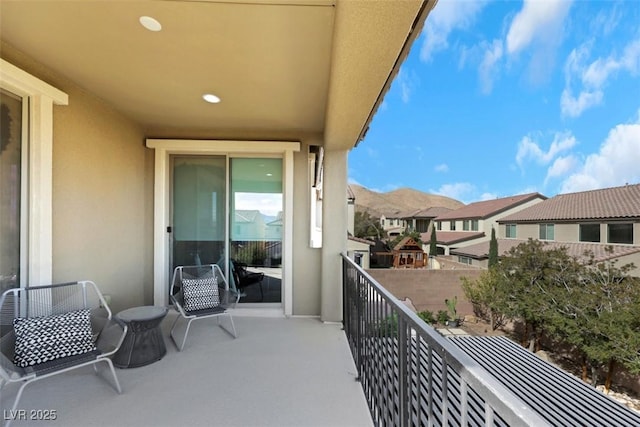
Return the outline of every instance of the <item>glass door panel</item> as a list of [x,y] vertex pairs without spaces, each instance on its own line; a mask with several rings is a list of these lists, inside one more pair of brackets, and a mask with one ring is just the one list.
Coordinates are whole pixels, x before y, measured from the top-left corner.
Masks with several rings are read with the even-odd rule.
[[282,225],[283,220],[282,175],[282,159],[270,158],[231,158],[230,163],[230,260],[232,264],[232,279],[241,294],[241,302],[253,302],[282,303]]
[[22,98],[0,89],[0,292],[21,285],[21,240],[22,166],[22,129],[23,103]]
[[217,263],[224,266],[224,251],[226,228],[226,156],[173,156],[173,162],[172,221],[173,225],[172,234],[172,270],[179,265],[195,265]]

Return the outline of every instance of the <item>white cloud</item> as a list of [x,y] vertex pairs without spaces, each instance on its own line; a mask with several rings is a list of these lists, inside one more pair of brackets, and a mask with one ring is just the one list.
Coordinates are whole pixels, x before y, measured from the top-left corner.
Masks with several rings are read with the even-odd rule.
[[480,195],[479,200],[480,201],[484,201],[497,199],[498,197],[499,196],[495,193],[484,193]]
[[555,133],[554,138],[547,151],[543,151],[540,147],[540,145],[529,136],[525,136],[520,142],[518,147],[518,151],[516,155],[516,163],[522,168],[525,160],[532,159],[538,163],[544,165],[549,163],[561,153],[571,149],[578,143],[574,136],[569,133]]
[[475,185],[468,183],[454,183],[452,184],[445,184],[441,186],[438,190],[430,190],[431,193],[442,195],[448,197],[465,202],[465,201],[475,190]]
[[449,169],[448,165],[443,163],[444,164],[440,164],[435,167],[434,170],[437,172],[445,173],[449,171]]
[[416,73],[411,70],[408,70],[402,67],[397,77],[396,81],[399,86],[400,94],[402,100],[405,104],[409,102],[412,94],[415,89],[419,84],[419,79]]
[[489,94],[492,90],[493,86],[493,82],[497,74],[497,69],[496,65],[503,55],[503,45],[502,40],[496,39],[490,44],[486,43],[484,47],[485,51],[484,56],[479,68],[479,73],[482,92],[485,94]]
[[567,155],[569,156],[560,157],[556,158],[552,165],[549,168],[545,180],[545,185],[550,179],[564,176],[575,170],[578,165],[579,161],[577,157],[573,155]]
[[638,166],[640,162],[640,111],[635,123],[618,125],[611,130],[598,152],[588,156],[577,172],[571,175],[561,184],[561,193],[580,191],[623,185],[627,183],[640,183],[640,170]]
[[617,26],[622,16],[619,3],[615,3],[612,10],[601,10],[592,22],[590,26],[592,34],[602,33],[602,35],[606,36],[610,34]]
[[603,96],[603,92],[599,90],[592,92],[584,90],[575,98],[570,91],[566,88],[562,91],[560,103],[561,103],[561,111],[563,116],[576,117],[580,116],[582,112],[591,107],[601,103]]
[[[612,54],[605,58],[598,58],[590,63],[587,63],[590,53],[590,43],[584,44],[578,48],[573,50],[567,58],[565,65],[565,87],[562,93],[560,101],[562,116],[579,117],[585,110],[601,103],[604,97],[603,90],[609,80],[620,72],[625,71],[632,75],[636,75],[640,70],[640,39],[631,42],[624,48],[622,54],[618,55]],[[578,86],[578,96],[573,95],[572,86]]]
[[564,37],[564,23],[572,3],[572,0],[524,0],[523,6],[520,12],[516,14],[509,28],[506,39],[506,49],[508,54],[512,56],[518,55],[526,50],[531,51],[527,56],[529,61],[527,73],[530,81],[535,84],[539,84],[548,80],[552,72],[555,59],[556,52]]
[[480,1],[468,0],[439,0],[426,22],[423,31],[423,42],[420,52],[420,59],[425,62],[430,62],[436,52],[447,49],[449,33],[457,29],[465,29],[470,27],[474,22],[476,17],[486,4],[485,0]]
[[506,40],[508,54],[514,54],[525,49],[535,41],[548,41],[557,35],[569,10],[572,2],[568,0],[547,0],[543,1],[529,0],[524,0],[523,8],[514,18],[508,32]]

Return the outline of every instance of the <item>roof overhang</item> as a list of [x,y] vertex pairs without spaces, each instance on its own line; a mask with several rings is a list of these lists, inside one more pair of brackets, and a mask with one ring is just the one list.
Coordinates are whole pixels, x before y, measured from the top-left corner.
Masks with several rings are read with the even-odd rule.
[[[364,0],[254,0],[250,2],[233,0],[98,2],[52,1],[0,2],[0,34],[3,58],[20,66],[29,58],[46,67],[35,70],[38,78],[49,80],[48,71],[102,99],[143,128],[146,136],[152,138],[182,138],[292,140],[313,137],[328,149],[350,149],[364,135],[369,123],[435,2],[431,0],[372,1]],[[152,16],[162,24],[162,30],[154,33],[145,29],[139,23],[140,16]],[[210,91],[223,99],[219,104],[207,104],[201,97]]]

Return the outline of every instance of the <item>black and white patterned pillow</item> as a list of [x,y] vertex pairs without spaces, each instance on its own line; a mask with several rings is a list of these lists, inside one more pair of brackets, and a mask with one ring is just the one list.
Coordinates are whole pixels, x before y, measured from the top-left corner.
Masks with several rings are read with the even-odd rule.
[[184,308],[187,312],[214,308],[220,305],[219,293],[217,279],[214,275],[209,277],[194,279],[183,279],[182,282],[183,286]]
[[92,332],[89,309],[81,309],[62,314],[40,317],[14,319],[15,345],[14,363],[21,367],[27,367],[69,356],[84,354],[96,349],[92,337]]

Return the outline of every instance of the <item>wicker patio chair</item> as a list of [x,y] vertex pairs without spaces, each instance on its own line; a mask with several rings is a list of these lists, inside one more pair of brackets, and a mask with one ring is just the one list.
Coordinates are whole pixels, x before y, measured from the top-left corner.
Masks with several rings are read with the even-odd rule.
[[12,408],[14,414],[26,386],[38,380],[88,365],[93,365],[95,373],[99,373],[96,365],[101,362],[107,364],[113,377],[113,387],[121,394],[121,388],[110,357],[119,349],[127,330],[126,326],[112,319],[111,312],[104,298],[94,283],[90,281],[75,282],[46,286],[8,289],[0,297],[0,390],[9,383],[22,383],[15,398]]
[[[177,266],[174,271],[170,293],[170,298],[178,313],[170,332],[171,337],[179,351],[183,350],[192,322],[196,320],[217,317],[219,326],[236,339],[237,335],[232,317],[228,309],[237,302],[237,293],[230,290],[227,282],[218,264],[196,266]],[[176,337],[176,327],[180,319],[184,319],[186,323],[186,329],[181,340]],[[231,328],[224,327],[220,322],[220,316],[228,316]]]

